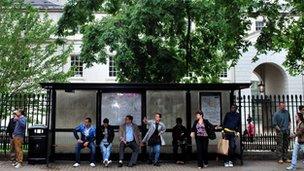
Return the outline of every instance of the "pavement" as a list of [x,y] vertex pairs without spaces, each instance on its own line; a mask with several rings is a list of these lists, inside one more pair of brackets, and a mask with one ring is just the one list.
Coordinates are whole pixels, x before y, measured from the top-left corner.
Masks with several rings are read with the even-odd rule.
[[[151,165],[145,164],[139,164],[131,168],[125,166],[121,168],[118,168],[116,163],[112,163],[111,167],[105,168],[99,162],[94,168],[90,167],[88,162],[82,162],[78,168],[73,168],[73,161],[57,161],[54,163],[50,163],[48,168],[45,164],[38,165],[34,165],[26,164],[20,169],[16,169],[12,166],[10,162],[6,161],[0,161],[0,171],[20,170],[31,171],[56,171],[60,170],[65,171],[89,171],[87,170],[93,171],[97,170],[108,171],[164,171],[199,171],[195,162],[188,163],[184,165],[179,165],[171,163],[162,163],[161,167],[156,167]],[[200,169],[206,171],[284,171],[288,164],[279,164],[275,161],[255,160],[246,160],[243,165],[237,165],[232,168],[224,168],[221,162],[214,161],[210,161],[208,168]],[[304,171],[304,166],[301,161],[299,161],[297,170]]]

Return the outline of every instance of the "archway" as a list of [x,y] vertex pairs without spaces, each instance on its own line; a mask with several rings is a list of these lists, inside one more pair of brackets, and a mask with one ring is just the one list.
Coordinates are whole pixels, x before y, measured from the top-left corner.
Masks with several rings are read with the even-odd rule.
[[274,63],[263,63],[259,65],[253,70],[252,81],[253,84],[252,89],[252,93],[256,92],[257,86],[257,82],[261,83],[262,81],[265,86],[265,90],[264,95],[281,95],[286,93],[287,87],[288,86],[287,81],[287,76],[285,72],[282,67]]

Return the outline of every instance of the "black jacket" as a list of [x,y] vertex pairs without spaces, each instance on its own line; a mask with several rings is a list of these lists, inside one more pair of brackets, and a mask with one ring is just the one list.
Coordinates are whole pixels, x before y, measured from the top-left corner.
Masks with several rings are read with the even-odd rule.
[[[207,134],[208,134],[208,137],[215,132],[215,126],[210,123],[207,119],[203,119],[203,120]],[[197,120],[196,120],[193,125],[191,131],[191,132],[195,132],[195,136],[197,135],[197,131],[196,126],[198,122]]]
[[15,118],[11,118],[7,127],[6,133],[7,132],[9,134],[10,138],[13,138],[12,135],[14,131],[16,123],[17,122],[13,119]]
[[[115,135],[114,132],[114,130],[112,126],[110,125],[109,124],[107,128],[108,130],[108,136],[107,141],[110,143],[112,143]],[[103,124],[102,126],[101,124],[99,136],[101,142],[102,141],[105,135],[104,132],[105,128]]]
[[184,140],[186,139],[188,135],[187,130],[183,125],[177,125],[173,127],[172,133],[173,143],[175,143],[179,140]]

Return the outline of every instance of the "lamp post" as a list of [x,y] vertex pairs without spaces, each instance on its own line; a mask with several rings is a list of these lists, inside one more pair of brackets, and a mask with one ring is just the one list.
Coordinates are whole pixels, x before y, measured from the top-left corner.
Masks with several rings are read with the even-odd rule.
[[258,83],[259,92],[264,95],[265,91],[265,85],[262,80],[259,85]]

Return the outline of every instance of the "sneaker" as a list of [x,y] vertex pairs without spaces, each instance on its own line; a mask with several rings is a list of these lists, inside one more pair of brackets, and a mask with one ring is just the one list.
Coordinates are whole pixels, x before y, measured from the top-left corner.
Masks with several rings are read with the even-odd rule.
[[75,167],[79,167],[81,165],[78,163],[76,163],[72,166]]
[[90,163],[91,168],[92,167],[95,167],[96,166],[95,163]]
[[204,164],[203,167],[206,168],[208,167],[208,164]]
[[156,162],[152,165],[159,167],[160,165],[160,163],[158,162]]
[[14,167],[17,169],[21,167],[21,163],[17,163]]
[[123,162],[120,160],[118,163],[118,167],[122,167],[123,166]]
[[106,160],[103,160],[102,164],[105,164],[106,162]]
[[110,160],[108,160],[108,165],[112,163],[112,161]]
[[12,162],[12,166],[16,166],[18,163],[19,162]]
[[228,163],[229,167],[233,167],[233,165],[234,167],[233,162],[229,161]]
[[284,162],[282,159],[278,161],[279,164],[283,164]]
[[229,167],[229,163],[227,162],[225,162],[224,165],[224,167]]
[[296,170],[296,168],[292,166],[289,166],[285,169],[288,170]]
[[202,167],[198,167],[198,169],[202,169]]

